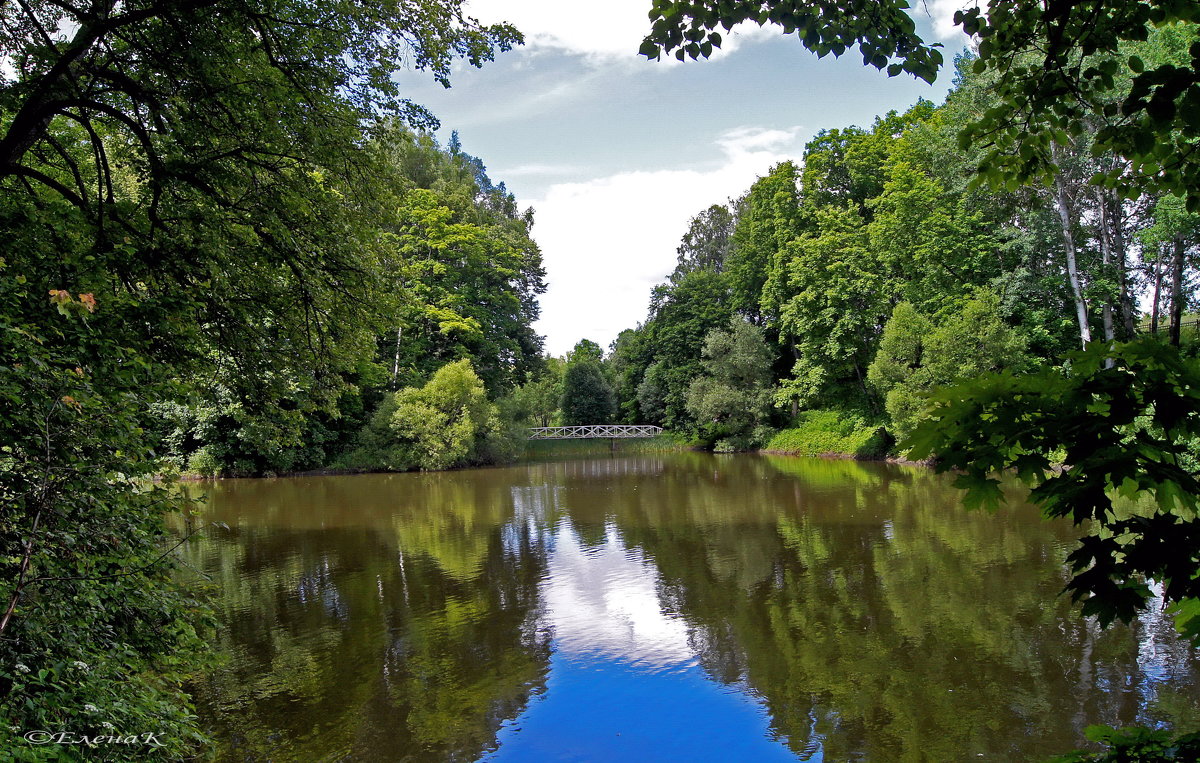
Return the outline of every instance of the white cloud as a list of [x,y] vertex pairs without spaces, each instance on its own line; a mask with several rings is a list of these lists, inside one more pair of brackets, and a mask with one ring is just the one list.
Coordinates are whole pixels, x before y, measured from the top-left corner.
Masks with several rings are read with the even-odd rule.
[[[714,168],[626,172],[587,181],[552,185],[543,199],[531,201],[536,211],[534,234],[542,249],[549,287],[541,299],[542,317],[534,327],[547,337],[547,351],[561,355],[583,337],[607,346],[622,329],[632,327],[645,318],[650,292],[674,268],[677,245],[691,217],[709,206],[745,192],[758,176],[765,174],[773,164],[800,153],[800,128],[772,129],[742,127],[717,135],[710,150],[717,157]],[[702,153],[704,147],[689,147],[690,154]]]
[[610,57],[634,57],[642,39],[649,28],[645,0],[610,0],[602,5],[578,0],[471,0],[467,11],[486,22],[505,21],[512,23],[526,35],[526,45],[533,47],[552,47],[583,54]]
[[795,140],[799,127],[783,129],[768,129],[756,127],[737,127],[726,131],[717,138],[716,143],[726,155],[734,156],[759,151],[769,151],[790,146]]
[[935,36],[941,41],[954,41],[960,44],[965,43],[965,38],[961,29],[954,24],[953,17],[956,11],[979,6],[978,0],[924,0],[916,12],[925,12],[931,19]]
[[[587,0],[469,0],[467,12],[487,23],[510,22],[526,36],[526,46],[531,49],[551,49],[580,55],[599,65],[610,65],[616,61],[645,62],[636,52],[651,26],[648,15],[649,3],[645,0],[609,0],[600,4]],[[750,24],[737,27],[728,34],[721,50],[714,54],[715,58],[736,48],[741,41],[777,33]],[[664,57],[664,61],[674,61],[674,57]]]
[[560,164],[528,163],[509,167],[504,167],[496,171],[497,176],[508,178],[536,176],[537,177],[573,175],[582,171],[578,165]]

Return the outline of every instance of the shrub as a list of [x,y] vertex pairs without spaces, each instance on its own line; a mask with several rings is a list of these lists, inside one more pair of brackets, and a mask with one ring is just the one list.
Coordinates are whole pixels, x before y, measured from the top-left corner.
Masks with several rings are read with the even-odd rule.
[[514,460],[519,453],[522,434],[511,422],[505,422],[498,413],[497,407],[488,401],[484,386],[467,359],[441,367],[424,387],[404,389],[385,397],[360,435],[358,448],[338,463],[344,467],[401,471],[413,469],[436,470]]
[[220,473],[221,469],[219,462],[214,456],[208,446],[200,448],[191,455],[188,460],[187,469],[192,474],[204,477],[215,477]]

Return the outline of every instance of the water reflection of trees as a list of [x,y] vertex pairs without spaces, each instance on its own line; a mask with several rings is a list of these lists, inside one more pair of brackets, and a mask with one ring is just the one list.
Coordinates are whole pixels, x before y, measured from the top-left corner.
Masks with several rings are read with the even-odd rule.
[[[847,462],[789,459],[726,459],[697,456],[678,459],[652,479],[567,480],[561,502],[583,537],[602,537],[603,522],[615,520],[628,544],[641,547],[662,572],[664,605],[683,613],[694,626],[693,645],[711,676],[726,682],[742,681],[765,698],[776,729],[802,758],[821,748],[829,760],[948,760],[977,756],[1026,760],[1077,746],[1084,725],[1195,716],[1196,658],[1161,622],[1102,632],[1081,619],[1059,592],[1066,580],[1061,561],[1072,535],[1069,526],[1045,522],[1023,507],[993,515],[963,513],[947,480],[922,470]],[[1147,656],[1146,643],[1159,651]]]
[[204,715],[235,758],[472,759],[495,744],[496,730],[544,686],[550,656],[543,597],[555,533],[566,527],[586,552],[603,550],[615,531],[644,567],[655,566],[662,609],[686,618],[688,642],[711,677],[761,695],[774,728],[802,758],[822,750],[828,760],[1033,759],[1076,746],[1084,724],[1166,720],[1197,723],[1196,655],[1173,638],[1162,619],[1105,633],[1088,626],[1058,593],[1066,579],[1060,564],[1072,530],[1019,507],[993,515],[964,513],[945,479],[922,470],[838,461],[714,456],[687,453],[558,463],[431,475],[391,475],[225,483],[214,489],[204,518],[230,525],[190,550],[192,563],[208,571],[221,589],[221,645],[230,661],[197,687]]
[[189,562],[209,573],[219,588],[220,648],[227,661],[194,687],[200,711],[230,759],[313,760],[319,759],[472,760],[493,746],[500,723],[519,714],[532,694],[543,687],[549,656],[548,638],[537,625],[538,584],[546,564],[536,529],[505,524],[513,512],[507,487],[490,480],[447,479],[445,474],[225,483],[212,489],[204,518],[229,524],[191,548]]

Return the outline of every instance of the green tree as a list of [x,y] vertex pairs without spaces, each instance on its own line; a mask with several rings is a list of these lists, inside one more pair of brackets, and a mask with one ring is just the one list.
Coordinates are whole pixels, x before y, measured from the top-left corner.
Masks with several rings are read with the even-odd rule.
[[733,210],[723,205],[713,205],[692,218],[677,250],[677,266],[669,278],[674,282],[685,273],[701,269],[719,273],[723,271],[732,247],[732,240],[737,221],[737,204],[732,204]]
[[799,222],[798,171],[792,162],[784,162],[773,167],[769,173],[755,182],[741,204],[741,210],[732,235],[730,252],[725,262],[731,307],[754,322],[760,323],[764,320],[763,290],[771,271],[772,262],[780,251],[797,235]]
[[634,330],[623,331],[614,343],[608,364],[617,394],[621,420],[627,423],[653,423],[683,429],[691,424],[686,407],[686,391],[698,372],[704,338],[708,332],[726,323],[730,315],[728,282],[732,278],[726,270],[734,260],[733,250],[738,217],[746,205],[744,200],[730,204],[733,210],[716,204],[693,218],[678,248],[678,264],[666,282],[653,289],[648,319]]
[[[1153,27],[1163,28],[1178,22],[1192,33],[1200,15],[1194,4],[1159,0],[1104,0],[1083,4],[1067,0],[1002,0],[956,12],[954,21],[979,41],[975,71],[995,73],[996,106],[976,116],[963,130],[963,142],[984,144],[988,149],[980,168],[985,179],[1015,185],[1035,178],[1051,184],[1059,168],[1053,146],[1083,134],[1097,115],[1103,119],[1095,137],[1097,154],[1112,153],[1130,160],[1128,165],[1100,168],[1095,177],[1112,186],[1185,195],[1190,211],[1200,209],[1200,163],[1191,147],[1200,129],[1200,47],[1191,47],[1185,60],[1154,65],[1127,51],[1129,44],[1147,40]],[[932,83],[944,60],[936,47],[917,36],[907,0],[886,0],[865,6],[860,0],[768,0],[762,3],[722,4],[712,0],[655,0],[651,12],[652,28],[639,51],[652,59],[672,50],[678,59],[708,57],[723,41],[717,26],[727,29],[744,21],[777,25],[821,57],[858,47],[865,63],[894,76],[907,72]]]
[[582,339],[576,344],[572,350],[567,353],[566,360],[568,364],[586,362],[600,364],[603,360],[603,349],[596,343],[587,339]]
[[706,336],[702,353],[704,374],[690,384],[686,402],[688,411],[692,414],[706,441],[720,451],[743,450],[758,444],[762,434],[759,430],[768,420],[771,401],[771,367],[772,353],[764,338],[762,329],[736,317],[731,320],[727,330],[714,330]]
[[443,363],[462,357],[471,359],[494,398],[541,369],[541,340],[530,327],[537,314],[536,295],[545,289],[539,251],[529,235],[529,219],[517,214],[515,200],[500,186],[493,185],[480,159],[443,149],[431,138],[390,122],[379,126],[367,148],[380,156],[376,175],[361,184],[358,198],[376,196],[371,216],[356,220],[356,233],[375,232],[374,240],[364,235],[364,249],[354,267],[378,271],[377,292],[362,303],[360,321],[376,336],[377,358],[350,359],[337,372],[342,385],[333,399],[323,398],[319,376],[307,368],[276,364],[247,375],[227,353],[219,352],[189,380],[195,389],[188,404],[168,404],[163,428],[181,464],[195,459],[226,475],[251,475],[320,468],[347,448],[385,392],[424,381]]
[[885,407],[895,432],[904,434],[919,415],[922,405],[920,393],[928,388],[926,366],[928,353],[928,341],[934,327],[932,321],[920,313],[907,301],[895,305],[891,316],[884,328],[877,353],[867,372],[868,383],[885,398]]
[[609,423],[616,413],[616,401],[614,392],[599,364],[591,360],[582,360],[568,364],[563,378],[562,397],[560,405],[563,425],[580,425]]
[[656,361],[646,368],[640,382],[636,388],[636,402],[644,420],[651,423],[661,423],[665,421],[667,413],[667,396],[669,392],[667,374],[667,368],[662,361]]
[[956,307],[965,289],[986,285],[1003,276],[1005,239],[989,226],[986,214],[961,196],[949,193],[929,174],[903,160],[889,162],[881,193],[869,201],[874,217],[868,230],[872,248],[879,252],[881,260],[896,277],[901,297],[932,315]]
[[[471,359],[490,390],[509,389],[530,371],[535,358],[540,358],[540,340],[529,328],[537,316],[535,296],[544,289],[539,251],[521,222],[513,235],[506,235],[502,225],[469,222],[475,204],[469,203],[461,213],[448,206],[454,201],[433,190],[417,189],[404,193],[384,239],[398,295],[395,371],[405,371],[408,379],[424,377],[433,370],[430,366],[464,357]],[[391,337],[384,335],[385,348]]]
[[1189,259],[1194,260],[1194,252],[1200,240],[1200,214],[1185,212],[1183,199],[1177,196],[1166,196],[1157,200],[1153,210],[1153,224],[1142,231],[1139,236],[1142,243],[1154,253],[1152,258],[1155,265],[1155,286],[1153,294],[1152,319],[1153,330],[1157,331],[1160,306],[1161,288],[1164,265],[1169,263],[1169,302],[1170,308],[1168,326],[1169,342],[1177,347],[1180,343],[1182,321],[1192,289],[1188,288],[1186,281]]
[[[686,397],[689,386],[701,371],[701,351],[708,332],[728,324],[731,313],[725,275],[705,270],[698,270],[684,275],[674,284],[658,287],[652,296],[651,314],[643,328],[646,336],[646,364],[642,382],[647,379],[651,365],[659,364],[654,376],[654,394],[646,397],[647,401],[654,400],[654,410],[643,408],[642,412],[649,421],[660,421],[669,428],[686,430],[693,422],[686,409]],[[663,418],[654,416],[660,404]],[[641,400],[643,389],[639,386],[638,395]]]
[[533,422],[535,426],[551,426],[559,409],[562,397],[563,374],[565,370],[560,361],[550,360],[548,370],[540,378],[530,381],[514,390],[513,397],[523,419]]
[[970,299],[956,312],[946,317],[938,326],[907,303],[898,304],[885,328],[876,357],[868,370],[868,381],[885,399],[885,406],[897,439],[905,439],[917,423],[925,417],[929,392],[935,388],[990,372],[1005,370],[1020,372],[1026,370],[1029,363],[1023,338],[1001,318],[999,297],[989,292],[980,292]]
[[791,378],[784,382],[782,397],[806,406],[816,403],[827,389],[849,385],[858,387],[860,404],[868,402],[864,376],[874,350],[874,338],[885,321],[890,306],[888,296],[896,290],[870,243],[867,228],[857,210],[833,206],[818,209],[812,228],[788,247],[785,263],[787,300],[782,305],[779,323],[780,335],[793,344],[797,358]]
[[[167,754],[182,756],[196,733],[179,688],[198,645],[199,608],[171,582],[171,541],[159,519],[180,500],[145,485],[163,467],[146,432],[156,405],[180,399],[179,379],[195,379],[215,354],[227,357],[239,380],[261,380],[265,408],[304,373],[306,406],[333,409],[356,366],[370,358],[378,316],[368,309],[384,295],[377,230],[379,187],[359,182],[380,166],[363,130],[385,114],[430,127],[432,116],[403,98],[391,74],[402,59],[444,81],[457,57],[479,64],[520,39],[510,26],[485,27],[465,16],[456,0],[383,7],[351,1],[324,5],[206,0],[192,2],[30,1],[4,9],[0,57],[14,68],[0,82],[0,219],[6,243],[0,279],[3,368],[0,372],[0,455],[2,636],[0,664],[19,667],[0,684],[0,747],[13,750],[12,727],[93,730],[101,722],[161,730],[174,741]],[[79,753],[51,745],[25,749],[33,758],[62,759]],[[89,667],[87,676],[69,674],[76,662]]]
[[[647,419],[639,407],[638,389],[646,369],[645,363],[652,353],[645,333],[641,327],[635,329],[624,329],[611,344],[608,364],[610,368],[618,409],[618,421],[629,424],[647,423]],[[653,423],[661,420],[661,411],[658,417]]]
[[387,396],[379,406],[361,436],[360,449],[351,459],[355,465],[399,471],[410,469],[436,470],[508,460],[513,446],[503,441],[508,437],[495,405],[489,402],[482,382],[466,359],[445,365],[422,388],[407,388]]

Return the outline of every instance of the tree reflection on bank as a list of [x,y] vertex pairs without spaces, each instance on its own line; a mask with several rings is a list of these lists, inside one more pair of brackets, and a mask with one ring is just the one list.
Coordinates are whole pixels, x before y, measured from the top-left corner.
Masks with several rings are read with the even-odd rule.
[[210,540],[193,549],[190,562],[212,575],[219,589],[220,649],[228,661],[195,687],[199,710],[228,759],[312,760],[319,759],[473,760],[492,746],[501,721],[519,714],[531,695],[543,686],[548,658],[548,636],[536,624],[537,585],[545,566],[545,554],[532,527],[500,529],[511,517],[512,503],[490,486],[465,484],[448,474],[424,479],[418,495],[396,489],[399,477],[331,478],[229,482],[211,487],[205,520],[228,523],[230,531],[213,528]]
[[[801,759],[821,753],[827,760],[1034,759],[1080,745],[1084,725],[1171,722],[1185,730],[1198,724],[1197,658],[1159,617],[1101,633],[1060,596],[1071,529],[1019,506],[993,515],[964,513],[947,479],[920,469],[850,462],[683,454],[545,463],[453,473],[250,481],[215,485],[204,519],[229,523],[191,551],[193,564],[210,572],[220,589],[221,647],[231,660],[197,687],[201,713],[232,758],[474,759],[504,741],[518,751],[522,725],[533,728],[567,695],[588,687],[555,681],[559,655],[599,668],[618,663],[647,673],[697,662],[709,677],[766,709],[769,729]],[[571,753],[586,756],[586,737]]]

